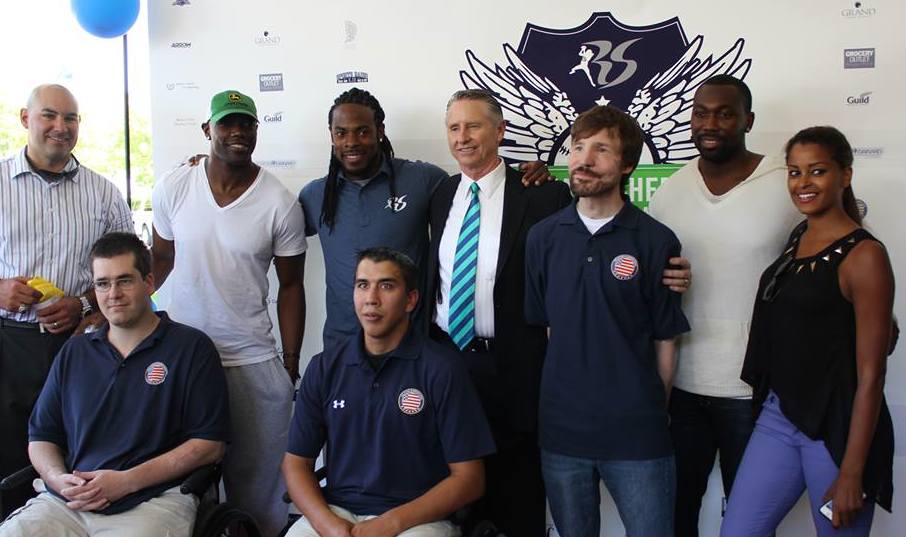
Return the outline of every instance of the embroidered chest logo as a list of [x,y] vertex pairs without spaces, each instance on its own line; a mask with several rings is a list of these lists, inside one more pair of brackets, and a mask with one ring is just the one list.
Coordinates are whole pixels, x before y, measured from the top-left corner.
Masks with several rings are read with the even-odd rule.
[[333,409],[341,409],[345,408],[345,401],[344,399],[336,400],[337,399],[333,400],[332,405]]
[[168,368],[161,362],[154,362],[147,367],[145,371],[145,380],[147,384],[154,386],[162,384],[165,380],[168,374]]
[[401,392],[398,398],[398,405],[400,409],[404,414],[411,415],[417,414],[424,408],[425,398],[420,390],[413,388],[408,388]]
[[623,281],[631,279],[637,274],[639,266],[638,261],[631,255],[625,253],[614,258],[611,264],[611,272],[616,279]]
[[407,194],[401,196],[388,198],[384,209],[389,209],[393,212],[397,213],[403,211],[407,207],[408,203],[406,200]]

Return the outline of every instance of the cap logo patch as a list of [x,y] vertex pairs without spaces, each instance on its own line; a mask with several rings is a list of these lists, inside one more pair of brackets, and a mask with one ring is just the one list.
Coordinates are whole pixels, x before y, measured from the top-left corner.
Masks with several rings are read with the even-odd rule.
[[616,279],[623,281],[631,279],[637,274],[639,266],[638,261],[631,255],[625,253],[614,258],[611,264],[611,272]]
[[423,409],[425,400],[422,392],[414,388],[408,388],[401,392],[398,398],[398,405],[400,409],[404,414],[411,415],[417,414]]
[[230,93],[228,96],[229,101],[233,102],[237,102],[241,101],[241,97],[239,94],[235,93]]
[[168,368],[161,362],[154,362],[146,368],[145,375],[145,380],[147,384],[154,386],[162,384],[166,379],[168,372]]

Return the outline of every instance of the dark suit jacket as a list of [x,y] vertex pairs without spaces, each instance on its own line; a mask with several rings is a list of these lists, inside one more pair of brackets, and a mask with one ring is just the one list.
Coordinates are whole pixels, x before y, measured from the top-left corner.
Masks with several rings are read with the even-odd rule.
[[[557,181],[534,187],[522,187],[522,173],[507,167],[506,174],[501,234],[494,291],[495,317],[495,366],[492,371],[482,371],[477,374],[488,378],[475,379],[491,424],[498,431],[502,428],[508,431],[534,433],[536,429],[541,368],[547,345],[546,329],[527,325],[524,315],[525,275],[525,241],[528,230],[536,223],[569,204],[572,199],[569,189],[564,183]],[[441,183],[432,199],[430,211],[431,240],[428,261],[426,304],[428,322],[433,321],[440,286],[438,252],[447,218],[461,175],[457,174]],[[475,378],[477,372],[470,367]],[[482,389],[488,385],[493,389]]]

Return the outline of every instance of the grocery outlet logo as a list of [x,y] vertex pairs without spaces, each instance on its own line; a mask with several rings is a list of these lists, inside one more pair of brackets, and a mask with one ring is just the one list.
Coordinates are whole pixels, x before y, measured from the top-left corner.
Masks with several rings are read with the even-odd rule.
[[875,48],[852,48],[850,49],[844,49],[844,69],[865,68],[875,68]]

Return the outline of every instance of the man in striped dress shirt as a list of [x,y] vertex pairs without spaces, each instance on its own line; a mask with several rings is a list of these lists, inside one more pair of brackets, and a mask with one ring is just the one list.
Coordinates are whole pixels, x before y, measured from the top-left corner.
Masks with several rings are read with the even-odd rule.
[[[34,89],[20,115],[22,124],[28,131],[28,146],[16,154],[0,159],[0,318],[0,477],[28,465],[26,432],[29,415],[56,353],[84,317],[96,309],[88,257],[91,244],[109,231],[133,231],[131,213],[121,194],[110,181],[80,164],[71,153],[78,140],[80,118],[75,98],[66,88],[58,85],[42,85]],[[42,295],[25,283],[36,275],[52,282],[65,293],[64,297],[45,307],[36,307]],[[27,486],[4,494],[0,499],[0,510],[4,517],[34,493]]]

